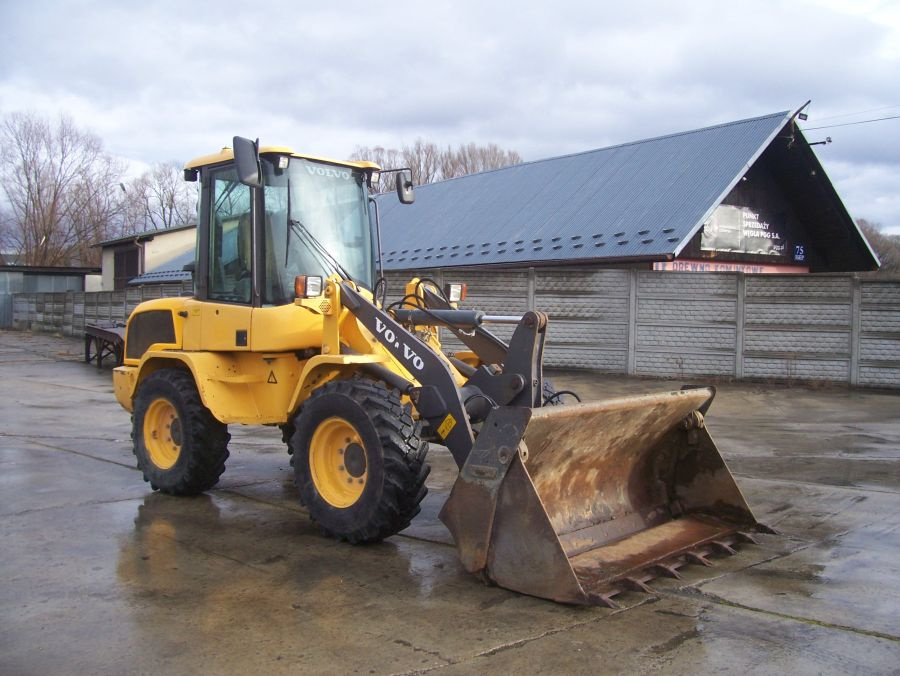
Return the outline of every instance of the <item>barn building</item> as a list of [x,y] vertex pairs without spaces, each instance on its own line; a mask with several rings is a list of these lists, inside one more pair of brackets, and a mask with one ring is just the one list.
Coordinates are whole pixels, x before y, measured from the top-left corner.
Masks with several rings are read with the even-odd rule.
[[637,266],[643,269],[783,273],[859,271],[876,269],[878,261],[841,201],[790,112],[781,113],[560,157],[540,160],[418,187],[414,204],[405,208],[394,199],[381,199],[385,270],[494,266],[507,269],[550,264],[588,264],[605,267]]
[[[884,322],[899,302],[896,285],[854,274],[878,268],[878,260],[847,211],[790,111],[566,156],[537,161],[417,187],[415,204],[404,207],[391,194],[380,198],[383,264],[393,298],[412,275],[469,284],[467,306],[502,315],[540,309],[550,315],[545,365],[684,379],[713,376],[741,379],[822,380],[874,386],[900,387],[899,332]],[[505,338],[510,332],[501,325],[494,330]]]

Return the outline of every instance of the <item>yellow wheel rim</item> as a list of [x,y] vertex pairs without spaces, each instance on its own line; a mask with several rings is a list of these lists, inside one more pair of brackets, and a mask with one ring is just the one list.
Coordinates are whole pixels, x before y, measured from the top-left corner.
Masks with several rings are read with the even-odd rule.
[[177,411],[170,401],[164,398],[158,398],[151,403],[146,412],[143,425],[143,435],[144,443],[151,461],[158,469],[165,470],[171,468],[177,461],[181,452],[182,438],[182,426]]
[[356,428],[342,417],[330,417],[318,425],[310,441],[309,464],[312,480],[320,496],[331,505],[338,508],[347,508],[354,504],[362,495],[367,479],[367,465],[365,449]]

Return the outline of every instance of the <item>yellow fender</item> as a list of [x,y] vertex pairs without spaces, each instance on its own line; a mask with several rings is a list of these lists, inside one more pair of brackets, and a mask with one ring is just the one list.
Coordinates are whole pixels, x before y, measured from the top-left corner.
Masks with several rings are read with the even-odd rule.
[[163,368],[181,368],[191,372],[203,403],[218,420],[226,424],[284,424],[314,389],[337,377],[347,377],[365,363],[383,363],[388,359],[383,355],[318,355],[299,363],[293,353],[230,353],[151,350],[145,353],[137,366],[128,365],[117,367],[112,374],[116,399],[127,410],[132,411],[134,394],[139,384],[156,370]]

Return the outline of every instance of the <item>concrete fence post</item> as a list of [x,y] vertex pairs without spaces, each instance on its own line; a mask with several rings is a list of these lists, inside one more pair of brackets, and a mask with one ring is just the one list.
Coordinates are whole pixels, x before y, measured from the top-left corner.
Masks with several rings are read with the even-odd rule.
[[746,280],[744,272],[736,272],[736,304],[735,327],[735,356],[734,377],[739,380],[743,378],[744,339],[745,323],[745,304]]
[[858,274],[853,274],[851,282],[852,287],[851,296],[851,321],[850,344],[850,367],[849,377],[851,386],[859,385],[860,367],[861,319],[861,280]]
[[638,305],[637,301],[638,287],[638,268],[632,268],[629,272],[629,317],[626,368],[626,375],[634,375],[636,371],[636,354],[637,312]]
[[527,270],[526,297],[526,306],[528,310],[535,310],[535,298],[536,276],[535,268],[530,266]]

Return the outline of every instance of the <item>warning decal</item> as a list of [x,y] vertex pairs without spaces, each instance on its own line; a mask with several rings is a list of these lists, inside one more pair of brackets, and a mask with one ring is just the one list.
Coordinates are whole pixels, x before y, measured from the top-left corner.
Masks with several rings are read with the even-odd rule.
[[449,435],[456,424],[456,419],[449,413],[437,429],[438,434],[442,439],[446,439]]

